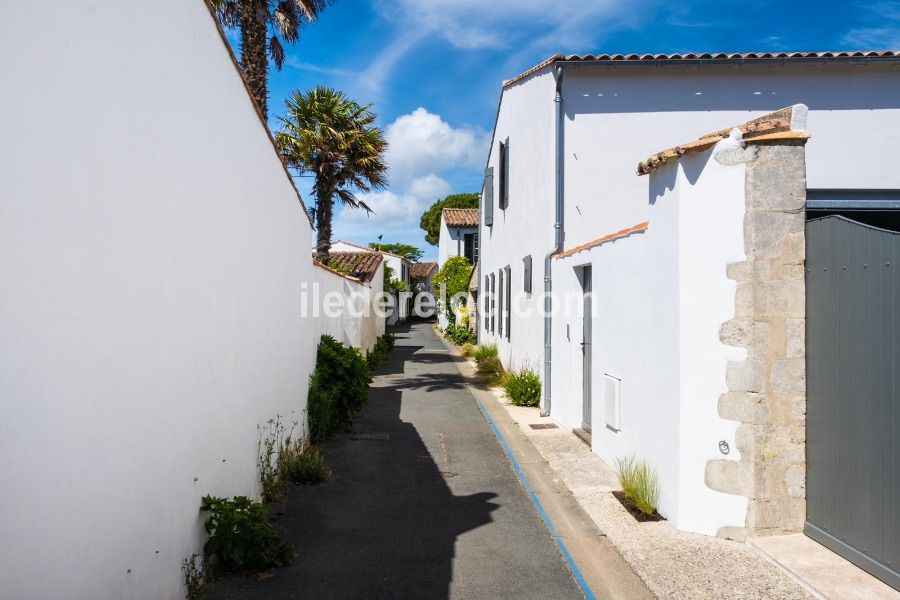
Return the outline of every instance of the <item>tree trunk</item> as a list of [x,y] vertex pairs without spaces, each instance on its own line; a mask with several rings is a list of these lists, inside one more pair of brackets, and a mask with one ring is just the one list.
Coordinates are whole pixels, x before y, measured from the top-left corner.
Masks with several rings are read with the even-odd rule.
[[264,118],[267,118],[267,32],[266,27],[267,7],[266,0],[241,0],[240,16],[241,38],[241,66],[250,91]]
[[327,264],[329,260],[329,253],[331,245],[333,206],[333,195],[330,193],[320,188],[317,194],[316,221],[317,231],[316,259],[323,264]]

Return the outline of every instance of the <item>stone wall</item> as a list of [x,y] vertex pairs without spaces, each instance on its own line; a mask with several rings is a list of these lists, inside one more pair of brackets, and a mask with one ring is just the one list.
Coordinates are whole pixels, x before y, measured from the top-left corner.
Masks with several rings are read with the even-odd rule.
[[720,397],[718,406],[720,417],[741,422],[735,438],[741,460],[714,460],[707,463],[706,480],[708,487],[723,492],[749,498],[745,527],[724,527],[718,535],[740,540],[752,536],[802,531],[805,515],[805,280],[804,276],[806,180],[805,169],[805,139],[780,139],[749,144],[744,148],[720,152],[715,158],[725,164],[746,163],[744,237],[746,260],[728,266],[727,277],[737,282],[734,318],[721,325],[720,338],[723,343],[747,349],[746,360],[729,362],[726,373],[727,392]]

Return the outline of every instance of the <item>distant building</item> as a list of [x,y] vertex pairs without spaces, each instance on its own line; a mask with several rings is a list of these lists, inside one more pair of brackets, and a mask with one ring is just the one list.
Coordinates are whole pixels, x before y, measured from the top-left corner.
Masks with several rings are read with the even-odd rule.
[[478,261],[479,209],[455,208],[444,208],[442,211],[439,236],[438,264],[441,268],[448,258],[455,256],[465,256],[473,265]]

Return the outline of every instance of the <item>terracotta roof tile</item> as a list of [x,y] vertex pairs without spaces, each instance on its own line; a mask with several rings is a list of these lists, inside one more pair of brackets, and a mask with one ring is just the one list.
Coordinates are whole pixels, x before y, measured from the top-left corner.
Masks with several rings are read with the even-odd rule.
[[349,274],[365,282],[370,281],[373,277],[381,264],[383,259],[380,253],[372,251],[364,251],[360,252],[332,252],[329,254],[330,258],[330,266],[335,266],[340,270],[349,270]]
[[409,270],[409,277],[415,279],[425,279],[437,269],[437,262],[432,262],[420,263],[411,263]]
[[880,51],[792,52],[704,53],[644,54],[595,54],[572,55],[556,54],[522,73],[504,82],[504,87],[514,83],[557,62],[586,62],[620,64],[631,63],[659,64],[664,63],[703,63],[738,62],[755,63],[797,61],[803,60],[836,62],[843,61],[878,60],[900,60],[900,51],[894,50]]
[[706,134],[695,140],[656,153],[638,164],[637,175],[646,175],[686,154],[698,153],[708,149],[729,136],[734,129],[738,130],[745,142],[760,141],[790,137],[797,139],[810,137],[808,133],[804,131],[807,108],[803,105],[795,105],[774,112],[733,127]]
[[479,225],[479,209],[475,208],[443,208],[442,215],[448,226],[457,227],[474,227]]

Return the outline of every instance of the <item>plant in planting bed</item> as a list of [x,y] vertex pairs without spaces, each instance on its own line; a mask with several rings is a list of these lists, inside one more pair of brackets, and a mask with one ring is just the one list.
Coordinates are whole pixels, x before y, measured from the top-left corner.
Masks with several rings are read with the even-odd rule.
[[501,383],[503,390],[513,405],[534,407],[539,405],[541,397],[541,383],[539,375],[533,370],[527,367],[521,369],[517,372],[509,373],[504,376]]
[[643,461],[632,456],[624,458],[615,458],[616,470],[622,491],[613,493],[630,513],[639,521],[656,521],[664,518],[656,511],[659,499],[660,491],[657,472]]

